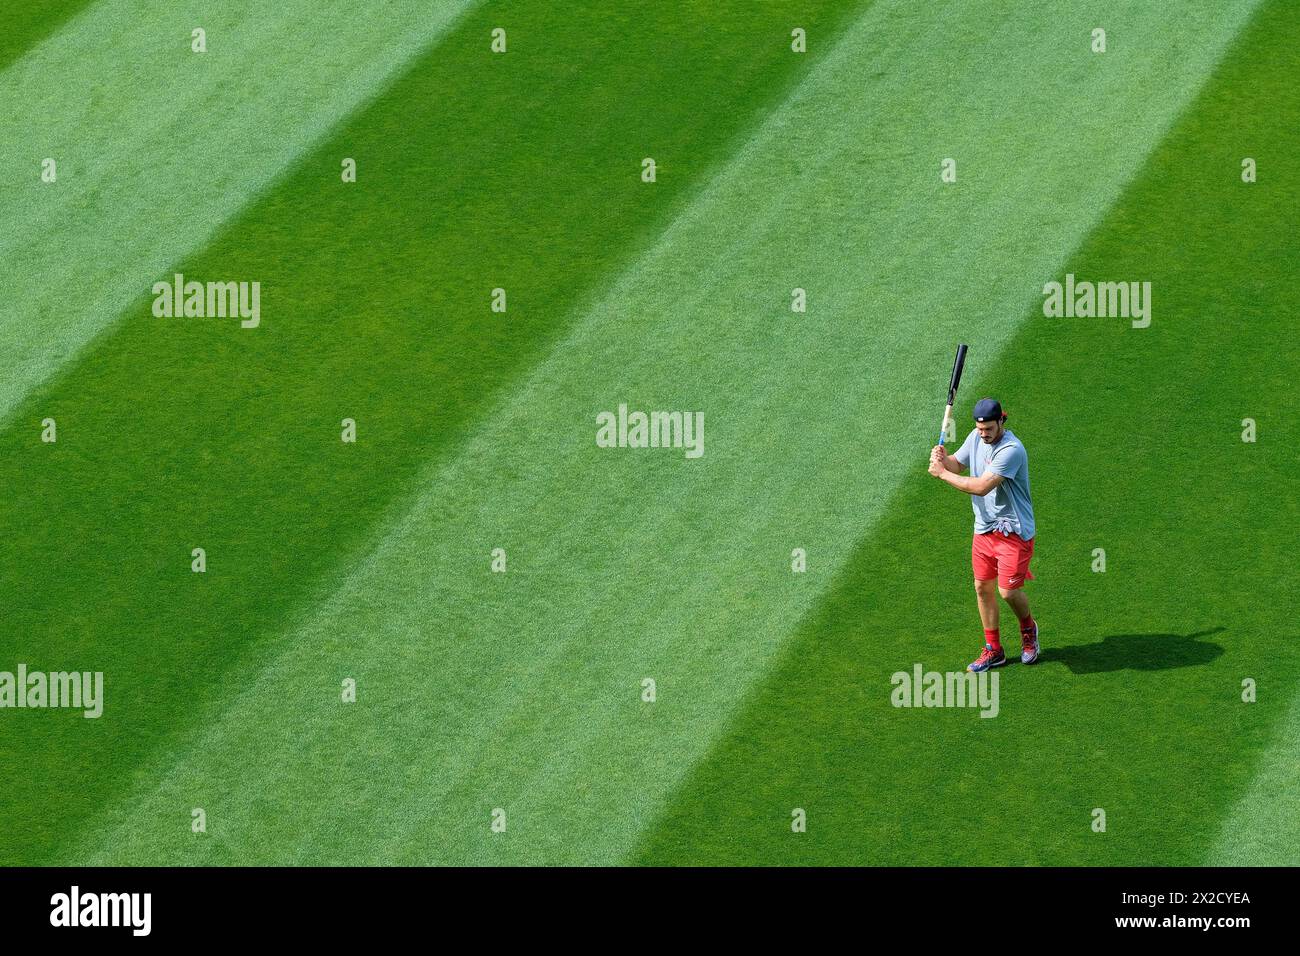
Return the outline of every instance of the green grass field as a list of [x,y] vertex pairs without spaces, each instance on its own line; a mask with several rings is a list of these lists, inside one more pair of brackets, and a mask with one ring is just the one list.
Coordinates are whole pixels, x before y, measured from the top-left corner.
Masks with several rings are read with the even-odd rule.
[[[104,713],[0,707],[0,862],[7,864],[1297,864],[1300,854],[1300,630],[1293,621],[1298,553],[1295,278],[1300,257],[1300,26],[1289,0],[907,2],[903,0],[431,3],[156,4],[111,0],[28,6],[0,0],[0,292],[0,670],[103,671]],[[971,583],[969,498],[926,475],[955,343],[972,346],[957,406],[963,436],[975,397],[999,395],[1030,457],[1039,536],[1029,596],[1042,629],[1043,661],[1000,671],[1000,713],[891,707],[894,671],[963,669],[983,641]],[[704,411],[705,450],[597,448],[596,414],[618,407]],[[261,282],[261,320],[155,317],[151,287],[179,272],[192,279]],[[1042,286],[1069,273],[1091,281],[1150,281],[1153,319],[1045,317]]]

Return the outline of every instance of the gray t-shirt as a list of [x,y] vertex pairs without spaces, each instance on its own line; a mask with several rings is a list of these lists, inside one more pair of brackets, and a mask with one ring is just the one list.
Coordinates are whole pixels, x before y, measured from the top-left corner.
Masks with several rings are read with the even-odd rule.
[[1005,430],[1000,440],[994,445],[986,444],[973,429],[954,457],[964,466],[968,466],[970,475],[980,477],[989,472],[1004,476],[1004,481],[984,496],[971,496],[977,534],[996,530],[1015,533],[1025,540],[1032,539],[1036,532],[1031,498],[1027,454],[1023,446],[1011,431]]

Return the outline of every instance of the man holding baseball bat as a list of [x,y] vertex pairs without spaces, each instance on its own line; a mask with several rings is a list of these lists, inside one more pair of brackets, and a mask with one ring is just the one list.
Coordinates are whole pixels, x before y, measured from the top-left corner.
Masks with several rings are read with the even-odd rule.
[[[1025,580],[1033,577],[1028,568],[1034,549],[1035,530],[1026,451],[1015,435],[1004,427],[1007,417],[998,401],[987,397],[976,403],[973,415],[976,425],[956,454],[948,455],[942,441],[933,448],[928,472],[971,496],[975,519],[972,560],[979,611],[985,632],[985,650],[967,669],[976,673],[1007,663],[999,635],[999,593],[1018,616],[1022,640],[1022,663],[1033,664],[1039,657],[1038,630],[1022,588]],[[950,386],[949,409],[945,416],[945,429],[965,351],[962,347]]]

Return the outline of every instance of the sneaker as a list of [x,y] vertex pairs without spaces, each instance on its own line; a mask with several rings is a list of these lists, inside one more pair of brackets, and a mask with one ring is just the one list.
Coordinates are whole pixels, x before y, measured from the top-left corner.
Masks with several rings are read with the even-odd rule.
[[1002,650],[994,651],[991,644],[985,644],[985,649],[977,659],[968,665],[967,671],[978,673],[1006,664],[1006,657]]
[[1036,620],[1031,628],[1022,630],[1022,654],[1021,659],[1023,664],[1032,664],[1038,659],[1040,651],[1038,635],[1038,626]]

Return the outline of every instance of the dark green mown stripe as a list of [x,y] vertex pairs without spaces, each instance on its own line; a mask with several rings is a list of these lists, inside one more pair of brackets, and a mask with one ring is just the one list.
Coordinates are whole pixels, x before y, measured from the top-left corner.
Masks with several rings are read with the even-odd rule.
[[[37,4],[29,0],[6,0],[0,8],[0,70],[4,69],[49,36],[53,35],[61,26],[90,4],[91,0],[46,0]],[[58,82],[58,78],[52,77],[51,82]]]
[[[960,670],[982,639],[969,582],[968,500],[923,474],[925,448],[888,524],[865,540],[834,590],[793,639],[783,661],[647,837],[637,859],[653,863],[1198,864],[1216,836],[1221,818],[1245,789],[1269,730],[1289,706],[1300,662],[1293,611],[1297,500],[1291,475],[1297,445],[1294,263],[1300,262],[1296,50],[1300,32],[1285,3],[1273,3],[1255,17],[1211,82],[1069,267],[1080,279],[1153,281],[1154,321],[1148,330],[1132,330],[1124,319],[1049,319],[1035,313],[994,369],[972,354],[962,407],[981,394],[1000,394],[1030,455],[1039,531],[1036,583],[1028,590],[1044,630],[1045,659],[1033,669],[1014,664],[1001,673],[1001,716],[982,720],[974,711],[893,709],[890,674],[911,669]],[[1241,681],[1248,676],[1271,689],[1268,701],[1241,703]],[[1258,159],[1259,183],[1241,183],[1241,158]],[[791,833],[791,810],[808,811],[808,833]],[[1258,443],[1241,441],[1243,418],[1258,422]],[[1107,550],[1107,572],[1090,571],[1094,547]],[[1091,832],[1093,808],[1107,811],[1107,833]],[[1004,613],[1003,636],[1016,646],[1014,618]]]
[[[155,319],[146,298],[76,366],[24,405],[0,439],[0,482],[7,491],[0,522],[5,623],[0,659],[42,669],[103,670],[107,681],[107,716],[94,722],[66,713],[9,711],[0,722],[0,765],[17,768],[0,791],[0,862],[38,862],[75,833],[77,822],[133,782],[142,759],[199,716],[209,697],[236,692],[220,682],[232,661],[275,633],[366,535],[427,462],[449,454],[475,417],[555,339],[578,306],[654,235],[710,168],[814,60],[789,51],[791,13],[827,47],[851,7],[835,3],[645,5],[557,4],[541,0],[476,12],[389,91],[180,271],[199,280],[260,280],[263,328],[245,332],[231,319]],[[509,54],[489,54],[489,31],[503,21],[509,32]],[[640,163],[648,155],[660,161],[658,184],[640,183]],[[343,417],[356,418],[360,442],[345,447],[338,438]],[[508,315],[489,312],[490,289],[508,288]],[[359,183],[340,183],[340,158],[358,159]],[[38,422],[57,419],[58,444],[40,444]],[[207,549],[207,574],[190,573],[190,550]]]

